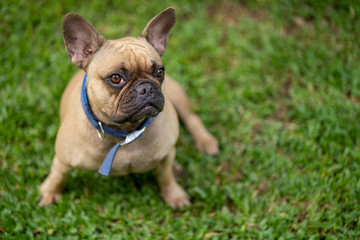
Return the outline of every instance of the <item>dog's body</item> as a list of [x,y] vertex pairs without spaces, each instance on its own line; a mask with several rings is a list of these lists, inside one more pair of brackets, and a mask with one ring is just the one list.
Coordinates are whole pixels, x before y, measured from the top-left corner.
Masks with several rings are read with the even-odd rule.
[[75,168],[91,170],[99,170],[109,150],[122,139],[106,134],[104,139],[100,139],[96,130],[91,124],[85,113],[80,100],[84,75],[87,74],[86,90],[92,112],[102,124],[126,132],[131,132],[139,128],[146,118],[153,117],[153,121],[148,126],[141,137],[127,145],[122,146],[115,154],[110,175],[122,175],[145,172],[156,168],[158,181],[163,199],[172,207],[180,207],[184,205],[189,205],[189,198],[185,191],[177,184],[172,170],[175,156],[175,144],[177,140],[179,129],[177,112],[193,136],[198,148],[211,155],[218,154],[218,145],[216,139],[206,130],[201,121],[191,110],[186,94],[179,85],[169,77],[164,78],[164,69],[160,57],[165,51],[167,37],[175,21],[175,12],[173,8],[168,8],[152,19],[148,24],[139,38],[128,37],[116,40],[106,41],[87,21],[75,14],[68,14],[64,21],[64,38],[71,62],[85,71],[80,71],[74,76],[63,94],[60,110],[61,124],[57,135],[55,147],[55,154],[50,173],[40,188],[42,197],[38,205],[43,206],[55,202],[59,199],[62,187],[69,172]]

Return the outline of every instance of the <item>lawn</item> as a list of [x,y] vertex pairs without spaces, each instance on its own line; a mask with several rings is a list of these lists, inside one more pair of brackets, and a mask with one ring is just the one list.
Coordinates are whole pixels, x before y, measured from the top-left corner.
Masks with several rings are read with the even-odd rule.
[[[360,239],[360,43],[360,2],[348,0],[318,1],[314,0],[196,1],[50,1],[2,0],[0,7],[0,239],[262,239]],[[154,173],[113,178],[104,177],[95,172],[77,170],[71,173],[62,198],[57,205],[41,208],[37,206],[39,195],[38,187],[48,173],[54,153],[54,143],[59,123],[58,111],[61,95],[76,68],[69,62],[62,38],[62,19],[67,12],[76,12],[85,17],[108,39],[139,35],[149,19],[168,6],[177,8],[177,22],[170,36],[167,49],[163,58],[168,73],[180,82],[190,96],[194,109],[220,142],[221,152],[218,157],[210,157],[198,152],[189,133],[183,127],[177,144],[177,161],[187,169],[187,181],[179,180],[192,197],[192,205],[180,210],[172,210],[160,199]]]

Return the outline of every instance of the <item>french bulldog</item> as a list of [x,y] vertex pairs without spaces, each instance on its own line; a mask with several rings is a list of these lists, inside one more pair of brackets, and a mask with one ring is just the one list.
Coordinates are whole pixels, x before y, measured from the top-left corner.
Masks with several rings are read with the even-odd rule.
[[146,26],[139,37],[127,37],[115,40],[107,40],[85,19],[74,13],[67,14],[63,21],[63,36],[70,61],[81,70],[74,75],[63,94],[60,105],[60,126],[56,137],[55,152],[50,172],[40,187],[41,197],[38,204],[44,206],[57,202],[69,172],[75,169],[95,170],[104,175],[117,176],[132,173],[141,173],[155,169],[162,198],[172,208],[179,208],[190,204],[189,196],[177,182],[173,170],[176,152],[175,147],[179,132],[179,124],[178,115],[193,137],[198,149],[210,155],[216,155],[219,151],[218,142],[214,136],[209,133],[198,116],[192,112],[188,98],[178,83],[165,74],[165,68],[161,58],[165,51],[169,34],[176,20],[175,8],[167,8],[154,17]]

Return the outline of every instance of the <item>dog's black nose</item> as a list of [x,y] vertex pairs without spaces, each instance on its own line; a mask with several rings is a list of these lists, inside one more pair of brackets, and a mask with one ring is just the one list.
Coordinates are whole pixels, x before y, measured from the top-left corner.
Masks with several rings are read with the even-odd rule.
[[150,95],[154,92],[153,87],[150,83],[145,83],[138,85],[136,88],[137,93],[143,97],[149,96]]

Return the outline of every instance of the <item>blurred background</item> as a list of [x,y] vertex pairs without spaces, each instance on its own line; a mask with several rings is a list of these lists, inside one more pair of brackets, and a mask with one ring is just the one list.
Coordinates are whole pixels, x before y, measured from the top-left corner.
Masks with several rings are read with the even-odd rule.
[[[47,1],[3,0],[0,4],[0,224],[0,237],[4,239],[62,238],[81,239],[358,239],[360,232],[360,74],[359,61],[360,1],[342,0],[318,1],[314,0],[176,1]],[[193,205],[182,210],[171,210],[160,199],[154,173],[116,178],[105,178],[93,172],[75,171],[71,173],[61,201],[56,205],[45,208],[36,207],[39,196],[38,187],[49,171],[54,151],[54,143],[59,123],[58,111],[61,95],[70,78],[78,70],[69,62],[62,38],[62,19],[67,12],[75,12],[87,19],[107,39],[139,35],[149,20],[169,5],[177,9],[177,22],[172,30],[163,60],[167,73],[179,81],[190,97],[194,109],[201,117],[211,132],[220,140],[221,154],[214,158],[198,153],[190,136],[183,127],[177,145],[177,160],[188,172],[188,182],[179,179],[193,199]]]

